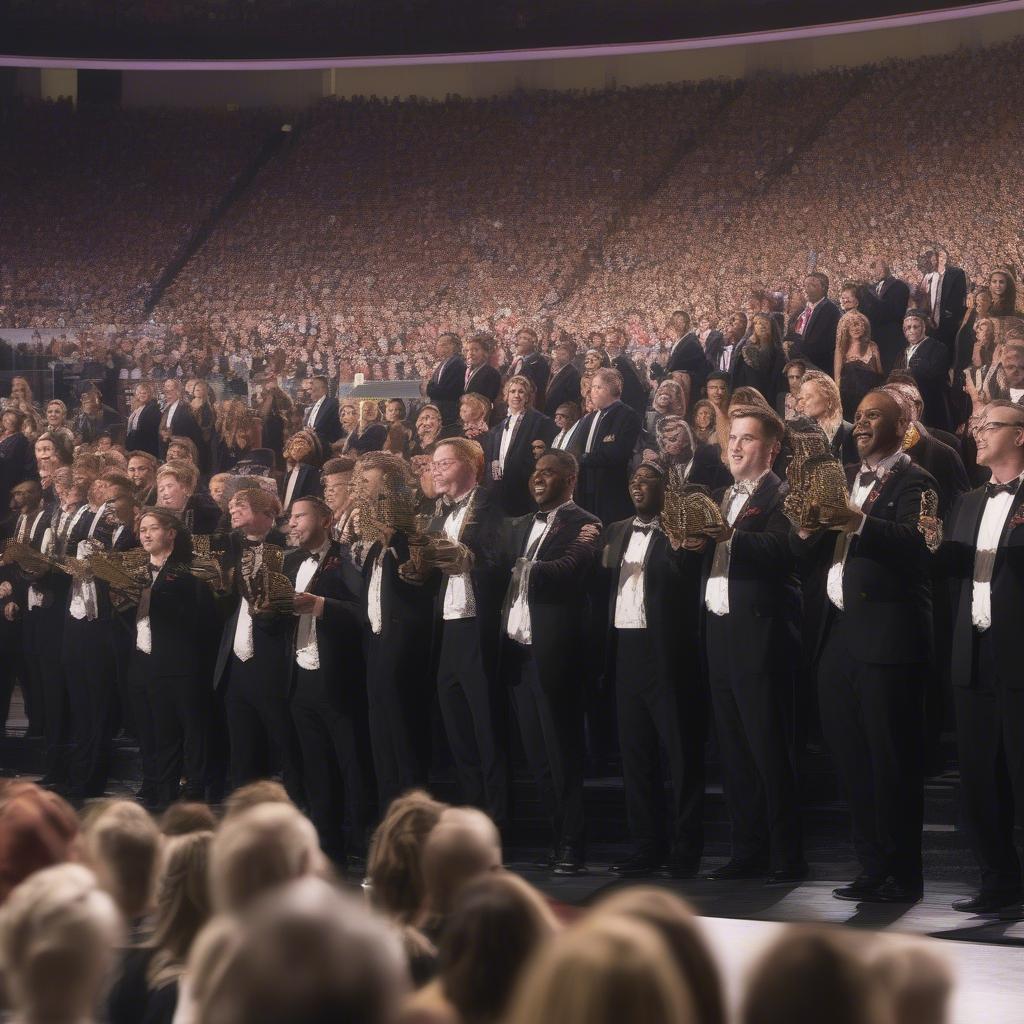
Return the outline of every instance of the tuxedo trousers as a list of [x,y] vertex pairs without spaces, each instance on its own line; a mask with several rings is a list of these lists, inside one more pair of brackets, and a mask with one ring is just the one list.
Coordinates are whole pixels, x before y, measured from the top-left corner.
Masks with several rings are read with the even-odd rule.
[[[639,851],[660,855],[670,848],[673,861],[699,861],[704,845],[703,816],[705,783],[704,752],[707,730],[708,701],[699,680],[692,678],[683,683],[681,670],[671,679],[664,678],[655,654],[656,644],[648,629],[616,629],[616,695],[627,814],[631,836]],[[671,815],[666,819],[664,783],[666,767],[671,784]],[[671,822],[671,833],[667,829],[667,820]]]
[[744,640],[734,633],[729,616],[707,614],[707,644],[710,694],[722,769],[724,793],[730,816],[733,860],[766,865],[776,871],[799,869],[804,863],[795,753],[795,675],[798,665],[765,665],[760,671],[746,672],[735,670],[732,647]]
[[877,879],[891,876],[899,883],[916,889],[922,882],[921,832],[923,820],[924,664],[871,664],[860,659],[855,644],[850,641],[847,619],[837,611],[830,622],[819,664],[819,700],[825,741],[831,752],[850,805],[854,849],[865,874]]
[[47,780],[54,782],[67,781],[70,750],[71,725],[69,693],[62,652],[65,610],[58,606],[28,610],[24,612],[24,659],[30,674],[30,685],[37,695],[43,727]]
[[334,861],[343,863],[348,854],[364,855],[367,799],[361,742],[365,734],[366,706],[361,691],[362,679],[353,680],[348,692],[338,695],[333,692],[343,681],[326,679],[322,669],[308,670],[297,666],[290,708],[301,755],[303,788],[308,804],[310,817],[317,829],[324,852]]
[[64,670],[67,679],[71,716],[72,748],[70,762],[72,793],[77,796],[95,797],[103,795],[108,777],[112,743],[112,724],[117,707],[116,672],[111,621],[107,619],[77,619],[69,615],[65,622],[63,641]]
[[1014,840],[1014,827],[1017,808],[1024,814],[1024,689],[1009,687],[1010,682],[1000,674],[990,629],[974,637],[972,686],[954,688],[961,784],[960,789],[962,819],[981,871],[982,892],[1010,892],[1020,890],[1022,885],[1021,863]]
[[447,738],[453,756],[461,798],[464,803],[484,809],[501,829],[506,825],[508,817],[508,765],[505,718],[501,713],[503,695],[497,693],[494,668],[486,664],[480,641],[480,625],[475,618],[441,621],[442,634],[437,683],[440,708]]

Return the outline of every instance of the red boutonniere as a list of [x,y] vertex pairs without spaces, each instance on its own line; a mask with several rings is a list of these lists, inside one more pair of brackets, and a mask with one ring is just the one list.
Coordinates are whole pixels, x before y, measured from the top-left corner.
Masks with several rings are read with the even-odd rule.
[[744,520],[755,517],[760,515],[762,511],[758,506],[752,506],[744,509],[738,518],[737,523]]
[[1019,526],[1024,525],[1024,508],[1016,512],[1009,522],[1008,527],[1011,530]]
[[321,573],[327,572],[335,568],[339,565],[339,560],[337,556],[330,556],[325,559],[320,568]]

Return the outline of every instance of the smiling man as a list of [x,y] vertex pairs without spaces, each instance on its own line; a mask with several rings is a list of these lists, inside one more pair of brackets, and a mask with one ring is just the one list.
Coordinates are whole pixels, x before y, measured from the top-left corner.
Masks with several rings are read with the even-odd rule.
[[825,603],[812,657],[817,664],[822,727],[850,801],[855,849],[862,872],[851,884],[833,890],[836,899],[885,903],[916,902],[922,895],[921,833],[923,808],[923,689],[931,652],[931,600],[927,546],[919,527],[924,492],[936,490],[935,480],[901,451],[908,420],[897,401],[882,389],[869,392],[858,407],[852,432],[861,463],[847,466],[848,507],[833,518],[833,529],[793,533],[793,549],[804,561],[808,578],[818,580],[805,588]]

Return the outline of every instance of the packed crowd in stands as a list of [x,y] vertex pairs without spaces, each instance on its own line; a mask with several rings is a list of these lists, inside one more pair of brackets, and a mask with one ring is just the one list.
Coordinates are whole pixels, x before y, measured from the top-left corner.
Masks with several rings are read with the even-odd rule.
[[488,816],[473,808],[446,806],[419,790],[396,799],[374,835],[361,891],[336,873],[319,849],[316,831],[277,783],[258,782],[236,792],[218,817],[206,803],[176,804],[157,819],[130,800],[94,803],[80,819],[66,802],[30,783],[10,782],[0,785],[0,1005],[11,1022],[254,1024],[615,1024],[630,1019],[652,1024],[812,1024],[934,1024],[946,1020],[953,979],[947,963],[922,940],[818,927],[789,927],[754,962],[742,992],[725,992],[717,949],[690,906],[668,890],[640,887],[614,892],[584,910],[554,901],[502,866],[501,837]]

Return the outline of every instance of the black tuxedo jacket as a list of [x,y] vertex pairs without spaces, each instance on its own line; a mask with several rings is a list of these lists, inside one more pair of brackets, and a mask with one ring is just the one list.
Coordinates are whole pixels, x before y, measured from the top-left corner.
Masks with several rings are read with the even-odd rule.
[[[178,401],[173,414],[167,425],[172,436],[186,437],[191,439],[196,445],[198,451],[202,453],[206,447],[201,428],[194,416],[187,400],[183,399]],[[166,459],[167,444],[160,440],[159,458]],[[159,432],[159,421],[157,426]]]
[[517,425],[507,452],[501,479],[494,479],[492,464],[499,456],[502,436],[509,422],[508,416],[491,428],[483,438],[484,442],[486,485],[507,516],[523,515],[535,506],[528,487],[528,482],[535,465],[531,442],[542,439],[547,447],[559,432],[553,421],[535,409],[526,410]]
[[159,404],[156,399],[152,399],[143,407],[134,430],[127,430],[125,442],[127,452],[138,450],[147,452],[159,458],[161,453],[159,430],[161,415]]
[[[644,595],[647,626],[646,635],[653,646],[659,684],[675,689],[697,685],[700,678],[699,636],[702,566],[702,558],[697,552],[673,551],[664,533],[656,528],[648,546],[644,567]],[[609,525],[603,536],[603,547],[599,561],[599,592],[607,598],[603,610],[607,617],[597,635],[606,635],[605,664],[605,683],[613,686],[615,679],[617,631],[613,627],[623,558],[633,531],[633,517]]]
[[909,347],[905,348],[897,363],[897,367],[905,370],[913,377],[924,402],[923,422],[928,426],[950,431],[953,425],[950,404],[949,372],[953,351],[935,338],[925,337],[908,362]]
[[[348,546],[331,540],[329,547],[304,592],[325,598],[323,615],[315,620],[315,626],[320,670],[328,698],[340,706],[357,689],[361,695],[364,686],[365,668],[363,653],[364,631],[367,622],[362,598],[362,576],[352,561]],[[286,553],[283,568],[292,585],[296,584],[299,570],[307,556],[305,550],[297,549]],[[293,681],[298,667],[295,659],[299,617],[295,616],[289,651],[289,678]]]
[[646,412],[648,397],[650,393],[650,385],[643,381],[634,363],[626,355],[621,355],[612,360],[612,367],[618,370],[623,380],[621,399],[642,418]]
[[603,410],[591,451],[586,454],[585,449],[594,418],[600,414],[595,411],[584,417],[576,436],[580,466],[576,495],[576,499],[580,506],[595,515],[604,523],[611,523],[632,515],[633,507],[628,492],[629,467],[642,426],[640,416],[624,402],[619,401]]
[[188,566],[170,560],[156,578],[151,589],[149,618],[152,638],[152,653],[148,657],[136,651],[134,633],[132,637],[133,658],[145,658],[146,671],[160,677],[189,676],[199,678],[208,678],[215,659],[220,633],[220,622],[210,587],[189,572]]
[[357,457],[368,452],[382,450],[388,435],[388,428],[385,424],[375,421],[366,425],[360,434],[350,434],[343,449],[347,453],[354,453]]
[[314,422],[308,424],[317,434],[320,439],[323,451],[327,452],[332,444],[342,436],[342,429],[339,418],[339,406],[337,398],[327,396],[319,409]]
[[[967,687],[978,684],[974,674],[974,653],[975,631],[972,620],[973,580],[977,538],[987,498],[984,486],[958,497],[946,522],[944,542],[934,556],[936,574],[952,579],[954,594],[951,678],[955,686]],[[1001,680],[1012,689],[1024,689],[1024,672],[1021,667],[1020,648],[1021,610],[1024,605],[1024,488],[1019,486],[1003,526],[991,581],[991,633]]]
[[493,404],[497,402],[502,386],[502,376],[499,370],[488,363],[472,371],[469,380],[464,386],[464,393],[472,392],[481,395],[486,398]]
[[783,349],[774,346],[764,358],[764,364],[756,369],[748,364],[742,355],[746,346],[753,343],[749,342],[734,353],[730,369],[730,391],[734,392],[738,387],[746,386],[755,388],[766,400],[770,406],[775,407],[777,395],[787,387],[782,370],[786,360]]
[[[28,586],[32,580],[14,563],[0,566],[0,581],[9,581],[13,587],[11,599],[20,607],[22,616],[27,612],[26,597]],[[43,505],[40,516],[38,511],[28,516],[30,529],[25,541],[36,551],[40,551],[47,530],[51,528],[52,511]],[[7,541],[17,537],[20,515],[11,514],[3,522],[0,532],[0,541]],[[48,574],[41,582],[45,585],[52,575],[62,574]],[[38,518],[33,527],[31,523]]]
[[[783,500],[788,490],[787,484],[769,471],[749,499],[734,526],[730,559],[728,588],[731,632],[738,641],[730,646],[731,669],[735,675],[770,675],[777,678],[791,678],[799,658],[801,598],[795,560],[789,548],[789,522],[783,511]],[[711,573],[715,544],[710,542],[704,554],[700,595],[702,626],[706,629],[708,613],[704,601],[707,581]],[[726,490],[714,495],[720,503],[724,500]]]
[[944,519],[956,498],[970,490],[970,483],[962,460],[955,450],[921,428],[919,441],[905,452],[915,463],[930,474],[936,482],[939,501],[939,517]]
[[558,407],[567,402],[573,402],[581,407],[580,374],[576,367],[571,362],[560,370],[553,373],[549,379],[547,391],[542,411],[552,420]]
[[809,361],[817,368],[831,376],[834,371],[834,359],[837,327],[841,314],[840,307],[826,296],[814,309],[802,335],[796,334],[794,329],[801,313],[794,314],[790,321],[790,337],[794,339],[790,357],[795,358],[800,357]]
[[10,492],[15,486],[27,480],[38,479],[33,447],[26,436],[19,432],[0,443],[0,507],[0,512],[5,514],[9,507]]
[[463,356],[457,354],[438,364],[427,383],[426,392],[428,397],[438,408],[442,415],[442,422],[446,424],[458,422],[458,401],[464,392],[466,365]]
[[936,323],[936,337],[947,349],[952,358],[956,337],[966,308],[967,282],[965,271],[960,267],[947,266],[943,275],[940,297],[939,310],[932,313]]
[[[718,360],[725,344],[723,332],[716,330],[711,330],[705,340],[704,347],[705,359],[712,371],[718,369]],[[694,393],[691,399],[696,400],[697,393]]]
[[691,330],[673,346],[665,365],[665,376],[677,371],[685,372],[690,375],[691,383],[690,392],[692,400],[699,395],[712,368],[696,333]]
[[[539,547],[531,570],[528,595],[531,623],[532,642],[531,649],[542,688],[551,691],[578,685],[584,667],[583,646],[589,613],[592,577],[601,539],[589,542],[580,539],[580,532],[585,525],[601,526],[597,518],[572,502],[559,511],[556,520]],[[503,555],[506,566],[511,567],[519,557],[525,557],[534,517],[533,513],[513,519],[506,527]],[[507,637],[508,611],[506,606],[501,615],[501,636],[506,644],[516,643]],[[512,594],[505,593],[505,605],[510,607]]]
[[222,515],[221,509],[206,491],[192,493],[188,500],[182,514],[183,521],[193,535],[207,535],[216,532]]
[[[322,497],[322,489],[319,470],[308,464],[302,463],[297,465],[298,475],[291,499],[293,503],[300,498],[312,496]],[[286,513],[290,511],[284,505],[288,483],[291,476],[291,470],[288,470],[279,482],[279,494],[282,504],[282,512]]]
[[535,389],[534,404],[542,408],[550,373],[550,364],[546,357],[537,352],[532,352],[521,359],[517,356],[513,358],[508,366],[504,375],[505,380],[515,375],[524,375],[534,384]]
[[[933,478],[904,455],[862,510],[867,515],[860,536],[852,536],[843,574],[843,618],[850,635],[853,652],[858,659],[869,664],[905,664],[929,662],[932,648],[931,597],[929,555],[918,525],[922,492],[937,489]],[[794,530],[790,539],[794,553],[803,560],[808,577],[817,577],[808,587],[824,605],[819,609],[820,625],[812,657],[817,655],[838,612],[827,598],[825,584],[838,537],[837,531],[822,531],[803,541]],[[859,470],[859,464],[845,467],[849,490]]]
[[875,300],[867,314],[871,327],[872,337],[879,349],[883,372],[887,373],[893,367],[905,345],[905,339],[903,333],[903,322],[910,300],[910,289],[908,284],[899,278],[888,276],[874,290]]
[[852,433],[853,426],[850,422],[843,419],[830,444],[832,455],[844,465],[859,462],[859,457]]
[[705,486],[713,492],[728,486],[731,482],[731,474],[721,460],[720,449],[718,445],[698,444],[693,457],[693,463],[686,483]]

